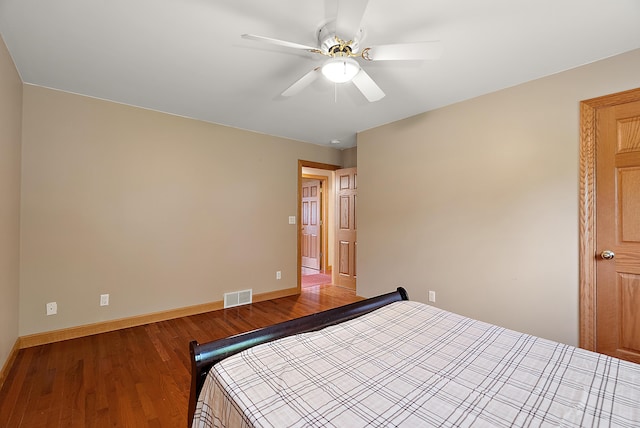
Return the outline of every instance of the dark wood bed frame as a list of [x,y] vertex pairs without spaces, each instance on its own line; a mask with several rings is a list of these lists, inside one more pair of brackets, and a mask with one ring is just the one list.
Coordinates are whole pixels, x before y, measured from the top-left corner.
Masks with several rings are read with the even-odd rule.
[[196,403],[206,377],[212,366],[225,358],[257,345],[299,333],[314,331],[358,317],[393,302],[401,300],[408,300],[408,294],[404,288],[399,287],[396,291],[343,306],[283,322],[270,326],[226,338],[202,344],[192,340],[189,345],[190,350],[192,373],[188,415],[188,427],[191,427],[196,407]]

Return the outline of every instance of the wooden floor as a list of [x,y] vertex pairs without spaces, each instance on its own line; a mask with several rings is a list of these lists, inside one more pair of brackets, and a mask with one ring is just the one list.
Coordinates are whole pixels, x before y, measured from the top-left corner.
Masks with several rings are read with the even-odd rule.
[[192,316],[20,350],[0,393],[0,427],[185,427],[190,383],[189,341],[194,339],[202,343],[359,300],[352,291],[332,286],[320,286],[307,289],[300,295]]

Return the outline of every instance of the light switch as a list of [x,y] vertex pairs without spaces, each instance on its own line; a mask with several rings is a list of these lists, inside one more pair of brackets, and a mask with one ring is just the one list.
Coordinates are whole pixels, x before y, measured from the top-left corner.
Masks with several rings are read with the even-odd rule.
[[289,216],[288,219],[288,223],[291,225],[295,225],[296,223],[296,217],[294,216]]

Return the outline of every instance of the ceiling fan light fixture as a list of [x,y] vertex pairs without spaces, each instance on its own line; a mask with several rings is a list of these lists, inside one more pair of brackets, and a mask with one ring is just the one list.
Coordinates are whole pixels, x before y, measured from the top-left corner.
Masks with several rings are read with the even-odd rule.
[[321,70],[323,75],[332,82],[337,83],[344,83],[353,79],[360,70],[360,66],[357,61],[352,58],[337,56],[326,61]]

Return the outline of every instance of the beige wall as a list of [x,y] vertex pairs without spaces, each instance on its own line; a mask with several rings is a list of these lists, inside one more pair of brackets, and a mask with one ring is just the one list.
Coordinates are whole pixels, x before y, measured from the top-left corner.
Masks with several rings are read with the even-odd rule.
[[[32,86],[24,86],[22,237],[20,304],[20,336],[34,333],[222,300],[224,292],[253,288],[254,294],[296,287],[296,225],[288,225],[288,216],[296,215],[298,159],[335,164],[340,162],[340,150],[268,136]],[[59,315],[45,316],[45,303],[56,300]],[[110,307],[99,307],[99,294],[110,293]],[[275,271],[282,270],[282,280],[276,280]]]
[[640,49],[619,56],[363,132],[358,137],[359,204],[358,219],[358,295],[371,296],[401,285],[406,287],[411,298],[426,302],[429,289],[437,293],[437,306],[479,319],[574,345],[578,343],[578,203],[579,101],[640,86]]
[[2,38],[0,36],[0,368],[3,367],[18,337],[19,264],[20,242],[20,182],[22,91],[22,83]]
[[353,147],[348,149],[344,149],[342,152],[342,164],[343,168],[346,168],[357,167],[357,147]]

